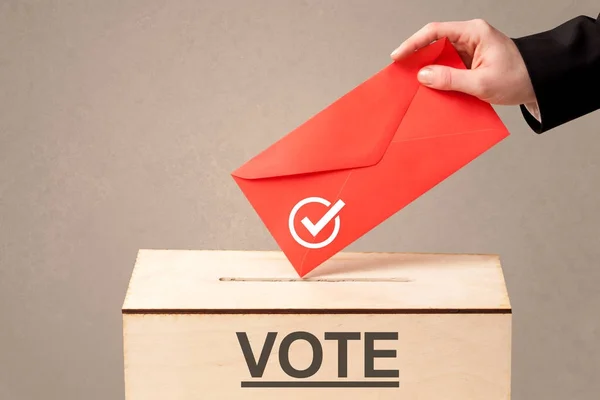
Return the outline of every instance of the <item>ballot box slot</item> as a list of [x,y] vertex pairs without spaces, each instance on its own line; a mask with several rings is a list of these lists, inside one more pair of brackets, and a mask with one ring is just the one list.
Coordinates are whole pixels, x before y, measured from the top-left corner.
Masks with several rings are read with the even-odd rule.
[[218,281],[225,282],[264,282],[281,283],[285,282],[292,283],[308,283],[306,282],[315,283],[409,283],[414,281],[408,278],[261,278],[227,277],[221,277]]

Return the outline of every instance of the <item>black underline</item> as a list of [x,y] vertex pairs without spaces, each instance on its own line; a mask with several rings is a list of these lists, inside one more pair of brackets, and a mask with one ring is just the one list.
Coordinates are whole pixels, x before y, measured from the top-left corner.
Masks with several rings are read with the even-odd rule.
[[241,381],[241,388],[399,388],[401,383],[397,381]]

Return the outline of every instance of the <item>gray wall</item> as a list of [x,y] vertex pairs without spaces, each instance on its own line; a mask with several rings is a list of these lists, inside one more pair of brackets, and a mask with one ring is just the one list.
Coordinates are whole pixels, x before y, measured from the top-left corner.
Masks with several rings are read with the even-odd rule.
[[[121,317],[120,308],[138,248],[241,249],[278,249],[228,174],[239,165],[388,63],[390,52],[406,37],[429,21],[483,17],[512,37],[550,28],[578,14],[598,15],[598,1],[523,0],[237,1],[5,1],[0,1],[0,399],[102,400],[123,398]],[[595,399],[600,391],[600,318],[598,314],[600,271],[600,163],[600,113],[592,114],[539,137],[529,130],[516,107],[498,107],[498,112],[512,133],[511,137],[352,245],[353,251],[488,252],[501,254],[514,310],[514,399]]]

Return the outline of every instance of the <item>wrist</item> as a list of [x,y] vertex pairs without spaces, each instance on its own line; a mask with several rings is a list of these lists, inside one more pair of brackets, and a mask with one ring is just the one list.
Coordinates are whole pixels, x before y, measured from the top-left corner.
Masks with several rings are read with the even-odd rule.
[[527,102],[523,104],[527,111],[539,122],[541,122],[541,117],[539,107],[539,106],[536,100],[531,102]]

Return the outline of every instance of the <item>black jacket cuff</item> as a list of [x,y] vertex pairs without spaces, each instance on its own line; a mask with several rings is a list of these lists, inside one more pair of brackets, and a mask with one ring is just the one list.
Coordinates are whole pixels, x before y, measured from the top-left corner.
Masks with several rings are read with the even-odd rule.
[[522,104],[521,111],[526,121],[534,132],[542,133],[600,108],[600,40],[600,22],[589,17],[579,16],[551,30],[519,38],[513,39],[523,58],[531,80],[540,111],[541,123],[534,119]]

